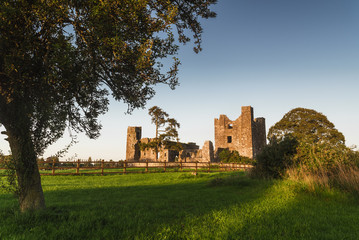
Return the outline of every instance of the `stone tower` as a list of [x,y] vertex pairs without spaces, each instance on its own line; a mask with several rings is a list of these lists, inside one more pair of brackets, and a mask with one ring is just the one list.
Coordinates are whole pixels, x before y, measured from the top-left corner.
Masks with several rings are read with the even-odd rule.
[[214,123],[215,127],[215,150],[217,154],[223,149],[227,148],[230,150],[236,150],[241,156],[245,156],[250,158],[254,158],[261,150],[266,144],[265,118],[253,118],[253,108],[250,106],[243,106],[242,109],[242,114],[237,119],[233,121],[229,119],[226,115],[220,115],[220,119],[215,119]]
[[141,136],[142,128],[140,127],[128,127],[127,132],[127,136],[126,155],[126,160],[133,161],[138,161],[140,158],[140,150],[139,141],[141,140]]

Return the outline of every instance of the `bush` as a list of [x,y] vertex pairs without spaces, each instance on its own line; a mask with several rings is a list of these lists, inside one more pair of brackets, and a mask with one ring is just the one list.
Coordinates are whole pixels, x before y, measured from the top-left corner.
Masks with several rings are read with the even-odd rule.
[[302,152],[297,154],[301,157],[302,161],[295,165],[287,171],[288,178],[297,182],[304,184],[307,190],[314,192],[318,190],[336,188],[350,193],[358,197],[359,197],[359,153],[348,148],[339,147],[331,149],[326,146],[319,146],[317,145],[310,148],[304,148],[305,152],[303,150],[303,146],[299,146],[298,150]]
[[247,164],[251,164],[255,161],[252,159],[244,156],[240,156],[237,150],[236,152],[235,150],[231,151],[230,150],[226,148],[227,149],[223,149],[219,154],[219,158],[221,162],[226,163],[238,163]]
[[294,156],[296,153],[296,147],[298,146],[298,142],[294,137],[286,136],[283,140],[279,142],[274,139],[272,141],[269,145],[265,146],[261,153],[257,155],[257,161],[252,170],[252,174],[256,176],[262,177],[277,178],[282,178],[286,170],[287,169],[294,164]]
[[295,160],[298,164],[305,165],[308,170],[312,171],[316,171],[319,169],[326,171],[336,171],[338,164],[349,165],[359,165],[359,157],[358,153],[343,145],[333,146],[326,144],[318,144],[300,143],[297,148],[297,153],[295,157]]

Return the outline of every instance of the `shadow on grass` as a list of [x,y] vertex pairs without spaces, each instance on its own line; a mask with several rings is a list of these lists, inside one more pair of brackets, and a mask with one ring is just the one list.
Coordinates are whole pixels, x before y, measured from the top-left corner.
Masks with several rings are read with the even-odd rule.
[[242,176],[236,183],[232,183],[218,187],[209,186],[207,182],[214,178],[210,177],[204,181],[199,181],[189,174],[184,174],[179,177],[185,182],[163,185],[108,187],[68,190],[44,191],[48,209],[37,213],[20,214],[15,207],[14,201],[9,201],[9,195],[0,195],[1,199],[9,202],[0,209],[1,226],[0,237],[13,237],[31,239],[53,238],[66,239],[92,238],[97,239],[136,239],[161,238],[157,234],[165,225],[180,230],[187,219],[199,217],[210,213],[214,211],[227,208],[232,205],[241,204],[260,198],[270,184],[257,181],[246,182],[246,178]]
[[[297,194],[292,188],[278,181],[265,181],[249,179],[245,176],[211,175],[201,175],[195,178],[189,174],[178,175],[178,182],[174,181],[149,185],[139,185],[104,187],[99,188],[90,186],[86,189],[76,189],[49,191],[44,191],[48,207],[45,211],[34,214],[21,214],[13,208],[0,208],[0,239],[14,238],[19,239],[341,239],[345,238],[354,239],[359,234],[359,230],[355,229],[359,214],[358,205],[347,205],[333,201],[329,198],[319,198],[306,194]],[[168,175],[158,175],[164,180]],[[4,195],[0,195],[0,199],[4,200]],[[100,177],[96,180],[104,180]]]

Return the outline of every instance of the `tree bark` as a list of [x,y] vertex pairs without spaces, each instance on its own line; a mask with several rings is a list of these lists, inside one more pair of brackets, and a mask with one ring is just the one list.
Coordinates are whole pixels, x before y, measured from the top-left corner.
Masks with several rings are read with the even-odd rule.
[[5,126],[7,133],[16,172],[16,175],[18,183],[18,187],[17,191],[20,208],[22,212],[41,209],[45,208],[45,202],[42,188],[41,183],[41,179],[37,163],[37,158],[32,141],[29,129],[16,127],[18,128],[9,127]]

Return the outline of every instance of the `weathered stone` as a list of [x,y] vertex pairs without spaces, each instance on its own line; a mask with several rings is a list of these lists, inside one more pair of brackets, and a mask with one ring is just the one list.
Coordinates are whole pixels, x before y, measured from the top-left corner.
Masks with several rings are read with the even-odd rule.
[[[181,143],[183,150],[179,151],[162,148],[158,151],[159,156],[157,161],[164,162],[174,162],[176,159],[180,161],[187,162],[204,162],[213,161],[214,157],[213,150],[213,145],[211,141],[206,141],[202,149],[199,149],[199,146],[194,143]],[[147,144],[154,140],[150,138],[141,138],[141,127],[128,127],[127,139],[126,160],[131,161],[156,161],[156,152],[152,149],[140,149],[139,144],[143,143]]]
[[243,106],[242,109],[242,114],[235,121],[231,121],[226,115],[220,115],[220,118],[214,120],[215,128],[215,142],[216,156],[223,149],[236,150],[241,156],[245,156],[250,158],[254,158],[261,150],[266,144],[266,140],[265,119],[261,118],[253,119],[253,108],[249,106]]
[[131,161],[138,161],[140,158],[140,152],[139,141],[141,138],[141,134],[142,128],[140,127],[128,127],[127,132],[127,136],[126,155],[126,160]]
[[[229,120],[226,115],[220,115],[220,119],[215,119],[214,125],[215,129],[215,148],[216,156],[223,149],[227,148],[230,150],[237,150],[241,156],[246,156],[252,158],[256,156],[266,143],[265,119],[261,118],[253,119],[253,108],[249,106],[242,107],[242,114],[234,121]],[[187,162],[215,162],[213,144],[211,141],[206,141],[202,149],[199,149],[199,146],[194,143],[181,143],[184,150],[178,151],[163,148],[159,149],[158,161],[174,162],[176,158],[180,161]],[[141,127],[128,127],[127,136],[127,140],[126,159],[132,161],[155,161],[156,157],[156,152],[152,149],[140,150],[140,143],[148,143],[154,140],[150,138],[141,138]]]
[[203,148],[202,146],[202,161],[205,162],[209,162],[207,161],[213,162],[214,160],[214,152],[213,143],[211,141],[206,141],[204,144]]

